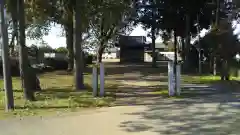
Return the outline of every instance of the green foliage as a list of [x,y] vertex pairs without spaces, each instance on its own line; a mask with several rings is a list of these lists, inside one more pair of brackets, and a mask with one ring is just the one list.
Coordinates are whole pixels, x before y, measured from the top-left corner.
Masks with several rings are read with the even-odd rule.
[[[115,100],[113,97],[108,96],[101,98],[95,98],[92,96],[91,87],[87,87],[83,92],[77,92],[73,90],[73,76],[65,72],[61,75],[57,71],[53,73],[49,73],[40,75],[41,85],[44,90],[42,92],[36,93],[36,97],[37,101],[35,102],[31,102],[23,100],[23,94],[21,86],[21,80],[17,77],[13,77],[13,82],[14,96],[16,108],[13,112],[6,113],[4,110],[5,96],[4,91],[0,91],[0,119],[12,117],[20,117],[29,116],[55,114],[70,112],[85,108],[98,107],[107,106],[111,106]],[[91,86],[91,77],[92,76],[88,75],[85,82],[87,86]],[[3,84],[4,84],[2,80],[0,80],[0,88],[3,88]],[[106,84],[106,88],[111,84]]]
[[[215,55],[223,57],[229,59],[229,60],[234,58],[235,55],[240,51],[239,46],[239,42],[236,35],[233,34],[232,24],[225,21],[225,23],[223,22],[219,25],[218,29],[212,29],[204,38],[200,40],[201,45],[204,50],[208,52],[212,55]],[[220,45],[222,46],[219,46]]]
[[92,6],[93,12],[91,13],[96,13],[92,17],[90,21],[90,33],[92,33],[94,37],[98,40],[99,44],[101,42],[107,43],[110,39],[114,39],[114,37],[118,34],[122,34],[130,30],[131,31],[129,26],[130,24],[130,20],[132,16],[133,11],[131,5],[131,1],[117,0],[95,0],[92,2]]
[[58,53],[62,53],[67,54],[68,52],[67,48],[65,47],[60,47],[54,50]]
[[[53,12],[54,8],[53,5],[54,7],[53,3],[48,2],[39,0],[25,0],[25,17],[26,25],[25,25],[27,33],[26,34],[27,37],[31,39],[42,39],[43,36],[48,34],[48,33],[50,29],[50,21],[49,14]],[[10,22],[11,22],[9,26],[12,27],[13,27],[12,23],[14,23],[19,15],[17,9],[17,2],[14,0],[7,0],[6,3],[7,10],[9,14],[10,14],[12,18]]]
[[201,29],[206,28],[208,28],[211,23],[213,19],[213,15],[212,12],[214,9],[213,7],[208,5],[207,0],[197,0],[199,1],[191,0],[162,0],[158,1],[148,0],[139,0],[135,3],[136,9],[137,7],[138,16],[135,21],[139,23],[143,24],[144,28],[147,29],[151,28],[154,24],[157,30],[156,33],[158,35],[160,30],[164,37],[169,37],[165,35],[170,34],[173,29],[177,30],[176,31],[178,36],[186,36],[186,16],[188,15],[190,18],[190,24],[189,24],[191,34],[194,35],[197,33],[197,29],[195,25],[197,22],[198,24],[197,20],[199,17],[199,24]]
[[[54,5],[53,11],[49,14],[48,14],[51,20],[51,21],[64,26],[65,25],[71,23],[73,20],[74,9],[77,7],[75,7],[76,5],[75,0],[52,0],[55,2],[51,5]],[[81,9],[80,16],[81,14],[81,22],[80,26],[81,26],[83,32],[85,32],[87,31],[89,27],[89,23],[90,19],[96,13],[92,13],[96,10],[93,10],[92,5],[92,0],[88,0],[90,1],[82,1],[80,9]]]
[[36,56],[39,49],[36,45],[30,45],[32,46],[28,47],[28,55],[32,56]]
[[50,30],[50,23],[52,23],[48,20],[50,20],[48,14],[52,13],[54,9],[52,4],[49,2],[38,0],[33,0],[35,1],[29,0],[25,0],[25,11],[26,17],[25,15],[26,21],[27,31],[26,36],[31,39],[42,39],[43,36],[48,34]]
[[54,52],[54,50],[51,46],[47,45],[43,45],[39,46],[39,51],[46,53]]
[[44,24],[34,24],[28,25],[28,27],[26,31],[27,31],[26,34],[26,35],[29,39],[36,40],[42,40],[42,37],[48,35],[48,34],[50,30],[50,24],[46,23]]

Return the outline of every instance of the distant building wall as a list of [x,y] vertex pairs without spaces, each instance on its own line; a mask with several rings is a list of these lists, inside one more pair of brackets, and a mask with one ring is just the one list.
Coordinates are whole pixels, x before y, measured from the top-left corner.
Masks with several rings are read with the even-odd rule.
[[[160,61],[168,61],[173,59],[174,57],[174,52],[165,52],[161,51],[163,52],[157,52],[157,60]],[[144,56],[144,61],[147,62],[151,62],[152,60],[151,51],[145,51]],[[183,60],[182,59],[179,53],[177,56],[178,61],[179,60]]]
[[120,36],[119,42],[118,45],[120,48],[120,62],[123,63],[127,62],[128,63],[139,63],[144,62],[144,51],[145,47],[149,47],[149,44],[146,44],[146,37],[142,36]]
[[138,47],[132,48],[134,47],[129,48],[127,47],[123,47],[121,48],[120,57],[120,61],[121,63],[128,62],[134,62],[132,63],[139,62],[137,63],[141,62],[144,62],[144,48],[142,47]]
[[61,59],[66,59],[67,57],[67,55],[63,53],[44,53],[44,58],[48,58]]
[[102,58],[105,59],[116,59],[117,57],[117,52],[111,52],[109,53],[103,53]]
[[147,52],[145,52],[144,55],[144,61],[147,62],[151,62],[152,61],[152,57],[151,54],[150,54]]

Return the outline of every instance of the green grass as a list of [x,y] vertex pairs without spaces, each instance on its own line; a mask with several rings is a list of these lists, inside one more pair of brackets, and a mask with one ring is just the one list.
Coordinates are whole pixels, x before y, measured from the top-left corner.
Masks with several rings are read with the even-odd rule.
[[[220,76],[204,75],[206,76],[186,76],[186,75],[182,77],[182,83],[185,84],[183,83],[200,84],[209,84],[218,82],[222,79],[221,78]],[[165,98],[186,98],[199,96],[199,94],[195,91],[187,92],[183,92],[184,91],[183,89],[181,94],[180,96],[174,96],[170,97],[168,91],[168,89],[164,88],[165,89],[160,88],[155,91],[149,93],[151,94],[155,94],[161,96]],[[236,80],[240,81],[240,78],[235,77],[231,77],[231,80]],[[231,85],[232,83],[233,82],[228,83]]]
[[[169,96],[168,89],[159,89],[161,90],[157,90],[149,93],[151,94],[158,95],[164,98],[175,99],[180,99],[194,97],[198,96],[198,93],[194,91],[188,92],[182,92],[181,95],[179,95]],[[183,89],[182,91],[184,91]]]
[[[85,75],[86,90],[82,91],[78,91],[78,92],[74,90],[73,77],[72,75],[60,75],[56,73],[48,73],[40,76],[41,86],[43,90],[37,94],[36,92],[36,97],[37,101],[33,102],[29,102],[24,100],[22,91],[20,86],[20,80],[17,76],[12,78],[13,82],[14,94],[15,106],[15,110],[7,114],[4,109],[5,105],[5,96],[3,91],[0,92],[0,118],[9,117],[20,117],[24,116],[53,114],[72,111],[76,111],[83,108],[90,108],[107,106],[111,106],[115,99],[113,96],[108,96],[101,98],[96,98],[92,96],[91,79],[91,75]],[[114,82],[106,81],[106,89],[114,89],[116,86]],[[3,82],[1,79],[0,84],[0,88],[3,88]],[[111,94],[111,92],[107,92],[107,95]]]
[[183,76],[182,81],[182,82],[186,83],[201,84],[207,84],[215,82],[220,80],[221,78],[218,76],[195,76],[185,75],[187,76]]
[[[221,79],[221,77],[219,76],[206,75],[202,76],[190,76],[186,75],[182,77],[182,82],[186,83],[201,84],[209,84],[220,81]],[[233,80],[239,80],[240,82],[240,77],[230,77],[232,81]]]
[[[61,72],[56,72],[48,73],[40,75],[40,80],[42,89],[42,92],[36,94],[37,102],[29,102],[25,101],[23,97],[23,93],[21,89],[20,80],[18,77],[13,77],[13,83],[15,103],[15,110],[9,113],[5,113],[4,107],[5,105],[5,96],[3,91],[0,91],[0,118],[7,117],[19,117],[33,115],[45,115],[52,114],[61,113],[80,110],[83,108],[92,108],[106,106],[110,106],[114,105],[115,100],[114,96],[108,96],[101,98],[96,98],[92,96],[92,92],[91,83],[92,81],[91,74],[86,74],[85,77],[86,90],[78,92],[74,90],[74,83],[73,76],[68,74],[65,71]],[[182,83],[203,84],[207,84],[216,82],[220,80],[220,76],[190,76],[182,75]],[[105,82],[105,87],[107,92],[106,95],[111,95],[118,90],[120,90],[116,88],[120,85],[129,85],[127,84],[119,84],[114,78],[122,77],[122,74],[116,74],[112,75],[109,75]],[[146,94],[154,94],[159,95],[163,97],[170,98],[185,98],[195,96],[197,96],[197,93],[182,93],[182,96],[169,97],[168,94],[167,86],[164,88],[159,88],[152,92]],[[0,89],[3,88],[3,81],[0,81]],[[152,82],[151,81],[151,85],[156,85],[156,81]],[[142,84],[135,83],[141,87],[142,87]],[[232,79],[240,80],[240,78],[234,78]]]

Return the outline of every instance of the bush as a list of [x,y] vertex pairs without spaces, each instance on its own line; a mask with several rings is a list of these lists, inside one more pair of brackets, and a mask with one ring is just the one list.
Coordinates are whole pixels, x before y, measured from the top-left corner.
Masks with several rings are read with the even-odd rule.
[[[57,58],[59,59],[53,58],[45,58],[44,60],[44,64],[45,66],[49,66],[53,68],[55,70],[67,70],[68,68],[68,63],[67,59],[64,59],[60,58],[62,59]],[[88,64],[92,64],[93,58],[93,56],[92,55],[84,54],[84,65],[86,66]]]

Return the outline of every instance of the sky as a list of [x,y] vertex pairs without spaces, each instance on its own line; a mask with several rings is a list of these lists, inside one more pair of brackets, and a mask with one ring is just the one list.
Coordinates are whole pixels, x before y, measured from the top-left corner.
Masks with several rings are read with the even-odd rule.
[[238,21],[233,21],[233,27],[235,27],[234,34],[238,34],[239,39],[240,37],[240,24],[238,23],[236,22]]
[[[53,25],[48,35],[43,37],[43,39],[46,43],[53,48],[64,47],[66,47],[66,42],[65,37],[60,36],[62,32],[62,30],[60,26],[61,25],[55,25],[54,27]],[[26,44],[29,46],[33,44],[39,45],[38,41],[37,41],[26,39]]]
[[[49,35],[43,37],[43,40],[49,45],[53,48],[64,47],[66,47],[66,42],[65,37],[61,37],[62,30],[60,26],[61,25],[56,25],[52,27],[50,32]],[[151,42],[151,38],[147,37],[147,35],[148,31],[146,31],[140,26],[142,25],[138,25],[132,32],[130,35],[131,36],[146,36],[147,38],[147,42]],[[234,31],[235,34],[240,33],[240,24],[237,24],[236,20],[235,22],[234,20],[233,25],[237,28]],[[39,43],[37,41],[29,40],[27,38],[26,43],[29,46],[33,44],[34,44],[38,45]],[[201,31],[200,36],[202,37],[208,32],[205,28],[205,30]],[[162,42],[161,37],[157,37],[156,42],[156,43],[161,42]],[[240,39],[240,36],[239,37]]]
[[[43,40],[49,44],[52,48],[64,47],[66,46],[66,42],[65,37],[62,37],[60,36],[61,32],[61,27],[58,25],[54,26],[56,27],[52,27],[50,32],[49,35],[43,37]],[[138,26],[134,29],[130,35],[133,36],[147,36],[147,33],[149,32],[145,31],[140,25]],[[32,44],[38,44],[38,42],[36,41],[31,40],[27,40],[26,43],[28,46]],[[157,42],[161,42],[161,38],[157,38],[156,41]],[[150,42],[151,40],[150,38],[146,38],[148,39],[146,40]]]

